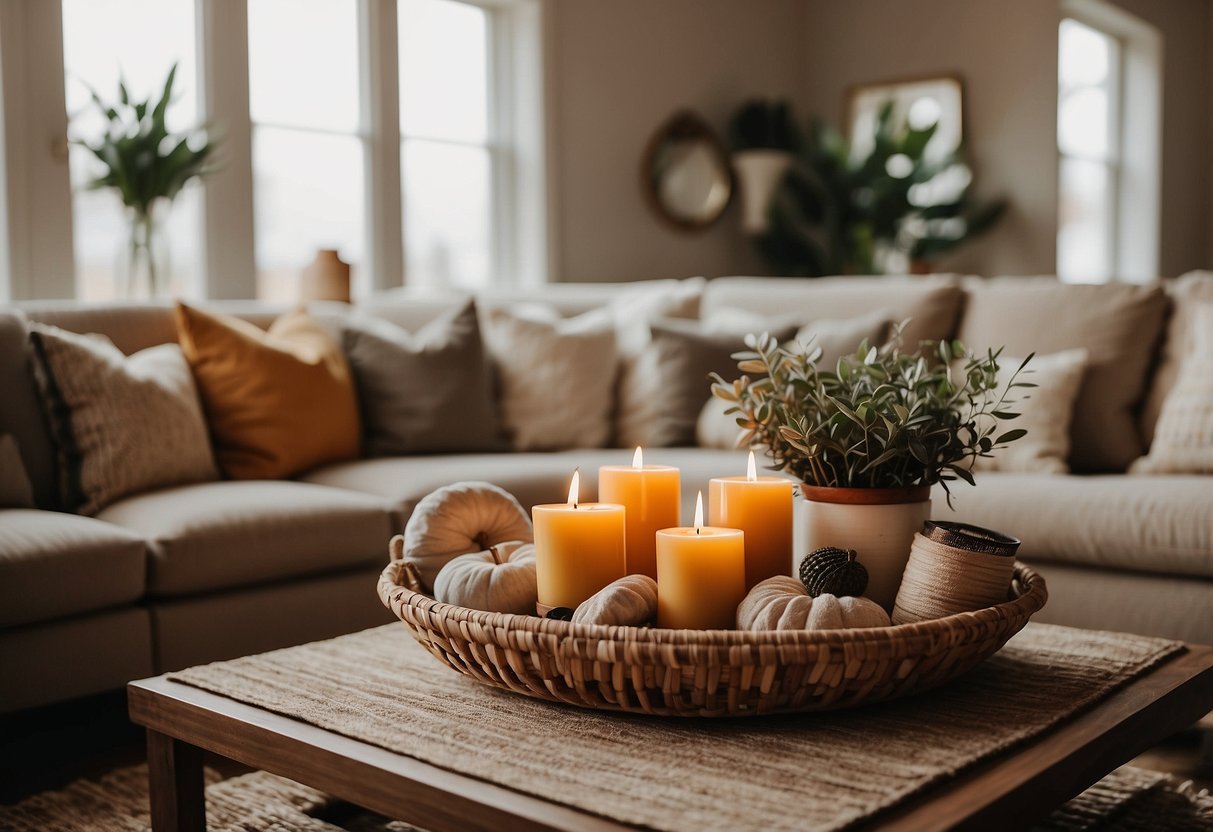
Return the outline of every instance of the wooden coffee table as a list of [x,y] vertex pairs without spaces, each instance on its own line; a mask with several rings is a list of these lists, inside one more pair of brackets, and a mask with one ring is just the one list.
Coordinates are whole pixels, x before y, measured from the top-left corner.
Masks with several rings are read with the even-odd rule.
[[[240,702],[161,677],[130,683],[128,690],[132,721],[147,728],[153,830],[203,830],[206,825],[202,770],[203,750],[295,780],[373,811],[432,830],[619,830],[631,827],[460,774]],[[897,830],[949,829],[961,825],[987,829],[1023,829],[1147,748],[1194,723],[1213,708],[1213,647],[1189,646],[1186,650],[1107,697],[1101,703],[1013,751],[993,758],[878,817],[869,826]]]

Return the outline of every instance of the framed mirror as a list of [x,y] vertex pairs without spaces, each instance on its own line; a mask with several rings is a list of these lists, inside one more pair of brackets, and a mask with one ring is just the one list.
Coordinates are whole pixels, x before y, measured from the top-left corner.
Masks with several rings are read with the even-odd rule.
[[725,148],[708,124],[699,116],[689,111],[678,112],[660,127],[650,141],[642,162],[642,187],[649,205],[658,216],[672,226],[684,231],[696,231],[706,229],[718,220],[731,201],[734,190],[734,177]]

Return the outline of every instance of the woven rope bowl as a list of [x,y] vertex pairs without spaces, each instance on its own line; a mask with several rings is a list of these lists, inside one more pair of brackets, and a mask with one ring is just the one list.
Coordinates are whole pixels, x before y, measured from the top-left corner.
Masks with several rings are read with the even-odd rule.
[[598,709],[665,716],[724,717],[817,711],[844,708],[921,692],[951,680],[993,655],[1044,605],[1048,595],[1043,577],[1017,562],[1009,600],[991,607],[924,622],[883,628],[805,631],[697,631],[576,624],[531,616],[486,612],[438,602],[423,593],[411,564],[394,560],[384,570],[377,585],[382,602],[402,620],[417,641],[442,662],[479,682],[540,699]]

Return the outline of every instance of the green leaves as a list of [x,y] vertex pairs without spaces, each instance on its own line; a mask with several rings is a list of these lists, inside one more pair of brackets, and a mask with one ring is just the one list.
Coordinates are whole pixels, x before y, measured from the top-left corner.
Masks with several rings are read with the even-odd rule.
[[119,82],[118,103],[108,104],[94,91],[90,90],[92,102],[104,118],[107,126],[103,135],[94,141],[80,141],[101,164],[103,171],[86,184],[89,189],[113,188],[125,204],[142,216],[149,215],[155,202],[161,199],[172,200],[190,180],[208,173],[215,145],[202,129],[197,129],[178,133],[170,132],[166,124],[166,113],[171,102],[177,69],[175,64],[170,71],[158,98],[133,102],[124,82]]
[[997,421],[1017,418],[1007,392],[1024,384],[1016,380],[1022,364],[1003,389],[998,389],[998,351],[976,356],[959,341],[923,344],[923,353],[937,356],[937,363],[929,363],[918,353],[902,353],[899,325],[890,341],[875,348],[864,344],[829,370],[816,366],[820,352],[795,343],[782,347],[768,337],[750,339],[751,350],[735,356],[746,374],[731,382],[714,375],[713,394],[731,403],[746,446],[765,446],[776,467],[814,485],[852,487],[897,487],[960,480],[972,483],[971,461],[1025,435],[1022,429],[1008,430],[992,439]]

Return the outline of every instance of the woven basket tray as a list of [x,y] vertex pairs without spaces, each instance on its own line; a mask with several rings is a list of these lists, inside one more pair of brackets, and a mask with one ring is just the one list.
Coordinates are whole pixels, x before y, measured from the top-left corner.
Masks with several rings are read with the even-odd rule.
[[844,708],[920,692],[951,680],[994,654],[1043,606],[1048,596],[1043,578],[1025,565],[1016,563],[1011,599],[993,607],[925,622],[882,628],[811,631],[703,631],[587,625],[523,615],[492,613],[438,602],[420,592],[415,570],[406,562],[392,561],[384,570],[377,585],[382,602],[402,620],[417,641],[442,662],[480,682],[537,698],[591,708],[669,716],[718,717],[815,711]]

